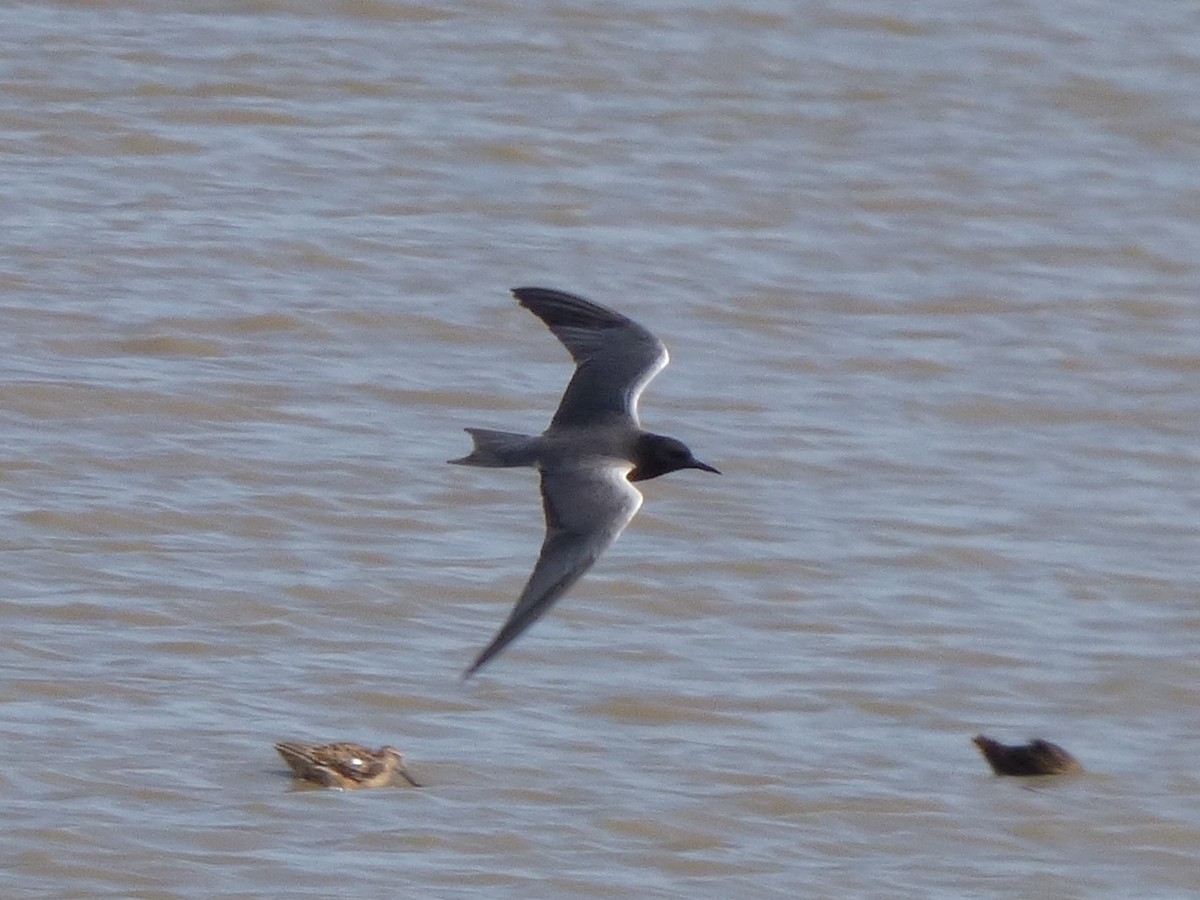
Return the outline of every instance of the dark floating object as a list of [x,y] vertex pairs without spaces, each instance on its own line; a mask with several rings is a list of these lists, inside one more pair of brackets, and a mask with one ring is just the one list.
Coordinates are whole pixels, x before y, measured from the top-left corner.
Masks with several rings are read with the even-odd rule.
[[1077,774],[1083,772],[1083,767],[1071,754],[1056,744],[1037,738],[1025,745],[1004,745],[983,735],[974,737],[973,742],[979,749],[997,775],[1016,776],[1034,776],[1064,774]]
[[375,750],[353,743],[336,743],[317,745],[289,742],[275,743],[275,748],[287,763],[297,778],[337,789],[354,789],[387,786],[393,784],[398,775],[414,787],[421,787],[407,771],[402,754],[393,747],[385,746]]

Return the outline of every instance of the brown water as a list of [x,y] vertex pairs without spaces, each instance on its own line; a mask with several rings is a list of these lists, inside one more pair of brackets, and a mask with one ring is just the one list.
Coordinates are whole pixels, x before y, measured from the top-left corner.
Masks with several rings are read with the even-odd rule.
[[[10,6],[0,41],[0,410],[0,597],[1,897],[1183,897],[1200,893],[1200,780],[1197,776],[1200,504],[1200,13],[1189,3],[599,3],[72,2]],[[565,352],[505,291],[522,282],[572,289],[631,314],[665,338],[675,358],[642,401],[646,426],[681,437],[726,474],[681,473],[647,484],[643,514],[570,596],[473,682],[458,676],[505,617],[541,541],[534,475],[444,466],[468,447],[464,425],[537,431],[571,371]],[[292,790],[273,740],[350,739],[401,746],[426,789],[343,793]],[[1036,787],[993,778],[968,741],[980,730],[1009,741],[1043,735],[1078,754],[1091,774]]]

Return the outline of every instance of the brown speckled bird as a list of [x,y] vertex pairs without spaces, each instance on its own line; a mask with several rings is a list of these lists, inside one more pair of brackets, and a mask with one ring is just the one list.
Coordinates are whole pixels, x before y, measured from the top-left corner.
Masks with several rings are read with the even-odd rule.
[[1081,773],[1083,769],[1080,763],[1068,752],[1056,744],[1037,738],[1025,745],[1004,745],[983,735],[978,735],[973,740],[996,774],[1011,776],[1031,776]]
[[398,775],[414,787],[421,787],[408,772],[402,754],[390,745],[374,750],[355,743],[336,743],[317,745],[288,742],[275,743],[275,748],[287,763],[297,778],[338,789],[356,789],[391,785]]

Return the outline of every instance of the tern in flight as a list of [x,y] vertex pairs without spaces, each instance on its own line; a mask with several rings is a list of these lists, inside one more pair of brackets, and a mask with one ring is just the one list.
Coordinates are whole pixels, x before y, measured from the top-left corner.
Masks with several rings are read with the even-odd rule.
[[546,534],[536,564],[507,621],[464,673],[469,678],[545,613],[585,573],[631,521],[644,499],[633,483],[683,469],[698,469],[719,474],[717,469],[696,459],[685,443],[641,429],[636,408],[643,389],[668,362],[667,348],[649,331],[627,317],[577,296],[547,288],[525,287],[511,291],[521,305],[539,317],[570,353],[577,366],[548,429],[539,436],[472,428],[466,429],[474,441],[472,453],[451,463],[483,467],[533,466],[540,471]]

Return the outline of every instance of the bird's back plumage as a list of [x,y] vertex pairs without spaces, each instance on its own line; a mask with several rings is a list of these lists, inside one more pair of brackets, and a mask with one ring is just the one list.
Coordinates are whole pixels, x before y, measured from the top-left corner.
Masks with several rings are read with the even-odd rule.
[[392,783],[398,775],[414,786],[419,786],[408,772],[401,754],[393,747],[389,746],[373,749],[357,744],[343,742],[317,745],[294,742],[279,742],[274,747],[298,778],[333,788],[353,788],[376,787]]

